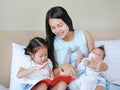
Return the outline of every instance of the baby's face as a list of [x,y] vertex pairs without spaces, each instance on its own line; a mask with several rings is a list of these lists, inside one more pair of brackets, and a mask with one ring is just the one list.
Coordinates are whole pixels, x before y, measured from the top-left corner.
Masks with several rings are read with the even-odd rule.
[[104,51],[98,48],[96,48],[90,53],[89,58],[94,57],[95,59],[95,57],[102,60],[104,57]]

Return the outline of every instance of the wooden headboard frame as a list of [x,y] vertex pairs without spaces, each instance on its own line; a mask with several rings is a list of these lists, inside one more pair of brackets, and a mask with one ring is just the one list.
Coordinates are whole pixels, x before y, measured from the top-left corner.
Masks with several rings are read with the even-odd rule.
[[90,31],[92,35],[94,39],[95,40],[109,40],[120,39],[120,29],[89,29],[89,33]]

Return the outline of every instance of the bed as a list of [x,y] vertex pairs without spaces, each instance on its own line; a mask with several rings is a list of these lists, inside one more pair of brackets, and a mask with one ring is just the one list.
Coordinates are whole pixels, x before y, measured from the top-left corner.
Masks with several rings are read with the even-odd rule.
[[[34,36],[39,36],[44,38],[45,36],[45,30],[36,31],[34,30],[25,30],[13,31],[9,31],[5,30],[7,31],[0,31],[0,40],[2,43],[1,42],[0,53],[0,69],[2,73],[0,73],[0,90],[16,90],[9,87],[11,87],[11,80],[14,80],[11,77],[12,72],[11,69],[13,65],[12,66],[13,60],[13,47],[15,48],[14,44],[15,45],[16,44],[21,47],[22,45],[25,46],[31,38],[36,37]],[[95,41],[95,45],[97,46],[101,45],[105,45],[105,48],[107,56],[105,60],[105,61],[109,66],[109,68],[105,73],[110,80],[115,83],[118,84],[120,84],[120,72],[117,70],[120,66],[119,67],[120,61],[120,29],[88,29],[89,33],[90,31]],[[19,90],[18,88],[17,90]]]

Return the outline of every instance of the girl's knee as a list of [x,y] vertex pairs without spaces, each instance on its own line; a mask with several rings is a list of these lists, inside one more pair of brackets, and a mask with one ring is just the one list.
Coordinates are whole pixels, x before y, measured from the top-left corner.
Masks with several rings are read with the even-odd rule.
[[61,86],[67,86],[66,82],[62,81],[61,81],[57,83]]
[[47,90],[47,85],[44,83],[38,83],[38,84],[34,86],[31,90]]
[[55,86],[50,89],[51,90],[66,90],[67,84],[63,81],[59,81]]

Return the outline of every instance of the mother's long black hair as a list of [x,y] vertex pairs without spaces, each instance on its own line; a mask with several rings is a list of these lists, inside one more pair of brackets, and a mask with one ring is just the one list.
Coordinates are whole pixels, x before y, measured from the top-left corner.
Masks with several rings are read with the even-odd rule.
[[56,68],[57,66],[57,64],[55,60],[54,53],[54,40],[55,34],[52,33],[49,23],[49,19],[61,19],[68,25],[69,29],[69,31],[74,31],[72,21],[66,10],[62,7],[60,6],[54,6],[56,7],[51,7],[53,8],[49,9],[46,15],[46,24],[45,22],[46,26],[46,39],[48,46],[48,58],[50,58],[51,59],[53,64],[53,68]]

